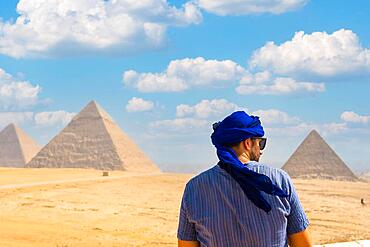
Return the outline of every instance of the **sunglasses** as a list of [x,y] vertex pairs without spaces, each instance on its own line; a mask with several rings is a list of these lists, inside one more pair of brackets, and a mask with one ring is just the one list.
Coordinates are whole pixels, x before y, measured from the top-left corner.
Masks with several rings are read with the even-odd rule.
[[259,144],[260,150],[263,150],[265,148],[267,140],[267,138],[261,137],[254,137],[250,139],[252,139],[259,140]]

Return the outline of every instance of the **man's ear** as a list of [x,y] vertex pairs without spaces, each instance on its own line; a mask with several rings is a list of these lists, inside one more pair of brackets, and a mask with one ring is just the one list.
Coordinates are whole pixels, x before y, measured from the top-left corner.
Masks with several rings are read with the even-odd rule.
[[250,151],[252,147],[252,140],[249,138],[243,141],[244,148],[248,151]]

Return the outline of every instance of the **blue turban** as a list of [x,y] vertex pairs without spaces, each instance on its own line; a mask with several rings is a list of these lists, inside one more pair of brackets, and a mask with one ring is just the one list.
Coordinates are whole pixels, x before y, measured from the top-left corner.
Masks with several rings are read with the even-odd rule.
[[262,191],[268,194],[284,197],[288,197],[288,194],[277,186],[268,176],[252,171],[239,160],[235,152],[230,146],[230,144],[235,144],[252,137],[261,137],[264,135],[264,131],[258,116],[250,116],[243,111],[238,111],[233,113],[220,122],[214,124],[213,127],[214,131],[211,136],[212,142],[215,146],[217,150],[217,155],[219,159],[219,166],[232,176],[241,187],[246,196],[259,208],[263,210],[267,213],[271,211],[271,206],[267,201],[262,193]]

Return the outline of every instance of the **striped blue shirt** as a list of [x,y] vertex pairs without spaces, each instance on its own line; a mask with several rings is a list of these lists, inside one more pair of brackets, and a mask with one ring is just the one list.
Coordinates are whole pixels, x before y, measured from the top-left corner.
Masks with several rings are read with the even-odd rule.
[[190,241],[199,241],[201,246],[210,247],[239,247],[243,246],[262,247],[279,247],[288,246],[287,237],[288,235],[302,231],[307,228],[309,222],[302,207],[295,189],[288,174],[282,170],[274,168],[253,161],[245,164],[252,170],[270,177],[279,187],[288,192],[290,196],[286,198],[270,195],[263,192],[273,209],[268,214],[254,205],[245,195],[240,186],[231,176],[218,165],[192,178],[186,185],[181,205],[178,230],[177,235],[178,239]]

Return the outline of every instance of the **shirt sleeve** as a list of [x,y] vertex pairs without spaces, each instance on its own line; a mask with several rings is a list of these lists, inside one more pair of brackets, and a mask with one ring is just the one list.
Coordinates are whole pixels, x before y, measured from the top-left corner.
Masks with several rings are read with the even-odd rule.
[[293,184],[289,175],[287,175],[291,193],[290,192],[289,201],[291,208],[290,213],[287,218],[287,234],[289,235],[300,232],[304,230],[308,227],[309,223],[309,221],[300,202],[298,195]]
[[186,197],[187,195],[187,189],[185,189],[181,204],[179,219],[179,222],[177,234],[178,239],[188,241],[195,241],[197,240],[196,235],[195,224],[191,222],[190,223],[187,207]]

